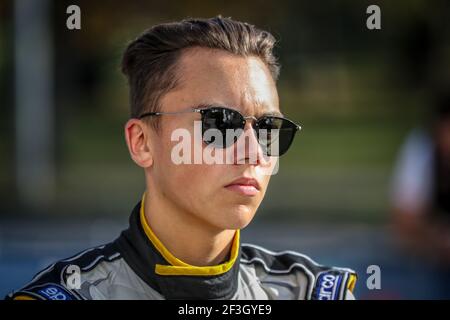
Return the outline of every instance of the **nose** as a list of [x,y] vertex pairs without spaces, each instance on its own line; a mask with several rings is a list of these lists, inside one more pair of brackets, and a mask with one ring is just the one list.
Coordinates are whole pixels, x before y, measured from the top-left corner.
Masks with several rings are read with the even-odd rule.
[[261,146],[258,141],[256,131],[253,127],[254,125],[253,123],[256,119],[253,117],[246,117],[246,123],[244,129],[244,131],[234,145],[235,149],[235,164],[246,164],[266,166],[270,165],[269,161],[270,161],[269,157],[265,155]]

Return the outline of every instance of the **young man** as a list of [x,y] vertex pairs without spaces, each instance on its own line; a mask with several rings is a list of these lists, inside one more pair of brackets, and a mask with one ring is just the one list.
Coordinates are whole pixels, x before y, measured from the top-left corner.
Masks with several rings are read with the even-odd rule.
[[[125,124],[125,136],[131,157],[136,164],[144,169],[147,190],[131,214],[129,227],[112,243],[85,251],[71,258],[57,262],[35,276],[32,282],[8,296],[13,299],[349,299],[357,277],[352,270],[320,266],[306,256],[291,251],[273,252],[257,246],[240,244],[240,231],[250,223],[263,198],[278,157],[287,151],[299,126],[281,115],[276,85],[280,67],[272,53],[275,41],[272,35],[249,24],[218,17],[211,19],[198,19],[158,25],[146,31],[129,45],[124,54],[122,68],[130,87],[131,119]],[[75,270],[81,275],[78,284],[73,278]]]

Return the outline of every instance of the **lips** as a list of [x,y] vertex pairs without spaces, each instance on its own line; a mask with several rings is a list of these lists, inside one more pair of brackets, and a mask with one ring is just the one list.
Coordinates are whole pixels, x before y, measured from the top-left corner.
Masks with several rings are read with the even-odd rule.
[[225,188],[229,190],[245,196],[255,196],[259,192],[261,188],[260,185],[257,180],[253,178],[242,177],[235,180],[231,183],[225,186]]

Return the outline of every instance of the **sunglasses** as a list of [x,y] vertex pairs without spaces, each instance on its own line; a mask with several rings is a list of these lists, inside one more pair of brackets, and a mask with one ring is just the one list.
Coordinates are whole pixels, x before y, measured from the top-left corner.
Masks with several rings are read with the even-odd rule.
[[[201,114],[203,142],[208,145],[212,145],[218,148],[227,148],[234,144],[243,132],[246,124],[249,119],[253,119],[252,126],[259,143],[267,156],[280,156],[287,152],[292,143],[296,133],[301,129],[301,126],[286,118],[279,116],[265,115],[259,118],[251,116],[244,116],[236,110],[224,107],[214,107],[196,108],[178,112],[150,112],[142,114],[139,119],[149,116],[156,116],[196,112]],[[218,139],[214,136],[208,138],[209,134],[205,134],[209,130],[217,130],[224,139]],[[230,129],[233,134],[233,139],[227,139],[227,134],[230,134]],[[277,148],[271,146],[278,144]]]

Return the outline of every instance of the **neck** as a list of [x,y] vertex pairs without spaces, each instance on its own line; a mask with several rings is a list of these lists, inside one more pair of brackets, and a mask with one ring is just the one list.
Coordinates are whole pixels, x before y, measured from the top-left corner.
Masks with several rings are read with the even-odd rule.
[[177,208],[160,197],[156,194],[146,192],[145,196],[144,205],[145,215],[147,222],[155,234],[166,248],[176,257],[180,260],[188,264],[196,266],[208,266],[220,264],[226,260],[229,254],[235,233],[235,230],[223,230],[211,225],[190,213]]

